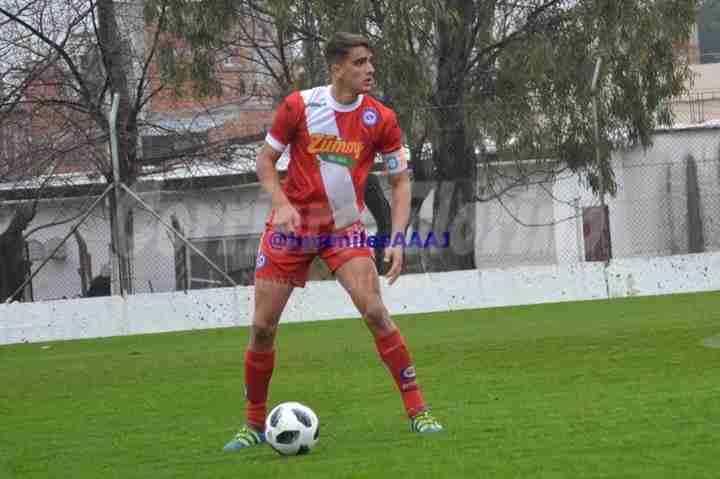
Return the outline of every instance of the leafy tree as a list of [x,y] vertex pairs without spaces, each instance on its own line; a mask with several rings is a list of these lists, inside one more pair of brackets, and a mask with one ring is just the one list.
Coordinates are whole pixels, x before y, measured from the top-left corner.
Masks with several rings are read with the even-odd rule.
[[[688,40],[698,6],[697,0],[640,1],[542,0],[507,2],[496,0],[368,0],[349,3],[336,0],[293,1],[281,0],[247,3],[285,29],[287,40],[303,42],[303,62],[314,64],[324,38],[337,29],[363,33],[375,42],[380,96],[396,107],[412,148],[415,177],[413,208],[415,215],[428,192],[435,189],[433,229],[436,233],[452,231],[453,248],[435,250],[433,269],[444,270],[474,267],[474,203],[499,197],[516,186],[531,182],[531,170],[551,179],[566,168],[582,175],[598,194],[615,194],[615,185],[609,151],[631,144],[649,145],[654,127],[672,121],[665,101],[681,93],[689,71],[674,51],[674,46]],[[498,170],[486,162],[485,144],[495,144],[500,159],[516,163],[515,176],[501,180]],[[593,125],[591,80],[598,57],[603,60],[597,88],[599,135],[596,141]],[[484,165],[482,184],[477,184],[476,165]]]
[[[93,124],[97,142],[107,141],[109,92],[121,92],[119,121],[122,180],[131,184],[139,173],[137,145],[144,105],[158,92],[170,88],[182,92],[186,80],[192,80],[198,95],[212,95],[219,88],[211,65],[227,48],[234,48],[261,69],[255,71],[269,80],[258,88],[265,94],[280,97],[292,89],[314,84],[325,77],[321,55],[324,40],[336,29],[364,33],[375,43],[379,96],[397,109],[411,148],[415,179],[413,209],[415,217],[426,195],[434,189],[433,231],[452,231],[453,248],[433,250],[432,268],[438,271],[474,267],[474,203],[499,197],[516,186],[527,184],[538,170],[549,180],[565,168],[581,174],[598,194],[615,193],[615,183],[609,159],[610,150],[631,144],[649,145],[655,126],[672,121],[664,102],[681,92],[689,70],[674,53],[674,45],[687,41],[700,3],[696,0],[645,1],[547,0],[508,2],[497,0],[236,0],[147,0],[141,15],[128,9],[131,4],[102,0],[26,0],[22,2],[0,2],[0,51],[36,60],[23,65],[62,64],[72,101],[62,103]],[[139,17],[157,26],[142,50],[125,41],[128,25],[137,25]],[[499,159],[516,163],[515,176],[506,179],[486,158],[486,144],[495,145]],[[591,81],[597,58],[603,59],[597,88],[599,140],[593,131]],[[97,68],[82,69],[80,39],[90,39]],[[1,94],[16,101],[26,75],[20,75]],[[157,58],[164,71],[159,84],[150,83],[150,66]],[[49,25],[38,22],[42,19],[60,18]],[[109,175],[109,162],[105,156],[103,173]],[[482,165],[481,183],[475,170]]]
[[[45,123],[47,134],[39,135],[43,128],[35,128],[32,144],[0,163],[0,179],[13,170],[24,176],[42,174],[48,177],[72,161],[81,161],[112,182],[113,174],[108,148],[110,129],[108,119],[113,93],[119,93],[119,108],[117,120],[120,180],[131,186],[143,172],[141,167],[140,134],[143,128],[153,126],[145,114],[149,101],[170,90],[201,100],[211,99],[219,94],[220,86],[216,70],[223,57],[222,34],[239,21],[236,1],[218,0],[162,0],[142,2],[123,2],[110,0],[0,0],[0,127],[12,116],[22,111]],[[35,214],[15,215],[12,231],[24,231]],[[131,233],[131,222],[126,218],[115,218],[113,206],[111,221]],[[130,283],[126,260],[121,262],[121,281],[128,287]],[[155,64],[175,66],[174,76],[164,67],[160,76],[153,74]],[[204,144],[203,156],[212,153],[218,145]],[[185,33],[182,37],[173,36],[173,29],[182,28]],[[33,159],[29,164],[20,165],[19,156]]]

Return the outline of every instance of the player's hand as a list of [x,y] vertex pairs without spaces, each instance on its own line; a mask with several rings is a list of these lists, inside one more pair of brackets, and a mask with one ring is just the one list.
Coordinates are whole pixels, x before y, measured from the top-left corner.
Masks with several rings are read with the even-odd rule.
[[403,248],[399,246],[388,246],[384,252],[384,259],[385,263],[390,263],[390,269],[387,271],[386,276],[389,281],[389,285],[391,285],[396,281],[400,274],[403,266]]
[[294,233],[301,227],[301,217],[295,208],[289,203],[288,203],[276,208],[276,214],[274,220],[273,219],[274,228],[284,233]]

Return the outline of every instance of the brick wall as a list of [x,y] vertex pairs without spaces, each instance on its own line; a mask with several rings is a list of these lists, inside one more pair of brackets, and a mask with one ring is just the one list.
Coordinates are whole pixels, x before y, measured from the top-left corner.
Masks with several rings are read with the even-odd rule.
[[[173,119],[193,118],[197,116],[212,116],[217,112],[222,112],[222,126],[210,129],[208,139],[211,143],[231,139],[262,135],[269,129],[272,118],[272,105],[268,100],[268,92],[258,90],[254,84],[254,77],[248,65],[240,58],[231,53],[220,63],[217,72],[218,78],[222,85],[222,96],[199,99],[193,96],[193,83],[189,81],[184,83],[179,96],[172,88],[167,88],[156,95],[149,104],[148,111],[154,118]],[[171,46],[181,55],[189,55],[188,50],[182,41],[164,36],[161,40],[161,45]],[[151,88],[155,89],[161,85],[159,66],[156,61],[150,68]],[[153,29],[147,28],[147,42],[152,41]],[[257,93],[258,97],[248,97],[251,92]],[[236,55],[242,54],[236,50]]]

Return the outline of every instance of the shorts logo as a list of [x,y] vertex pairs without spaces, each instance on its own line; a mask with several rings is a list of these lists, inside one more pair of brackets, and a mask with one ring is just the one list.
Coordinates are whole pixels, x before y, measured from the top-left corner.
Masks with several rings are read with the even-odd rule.
[[266,255],[262,252],[259,252],[258,257],[256,263],[256,269],[260,269],[266,265],[267,261]]
[[379,113],[373,108],[368,107],[364,110],[362,114],[362,120],[365,125],[369,127],[373,127],[377,124],[379,117]]
[[416,376],[416,371],[414,366],[410,366],[406,368],[402,370],[401,369],[400,375],[403,380],[411,380],[415,378]]
[[390,170],[394,170],[399,166],[399,162],[397,157],[393,156],[388,158],[387,163],[388,167]]

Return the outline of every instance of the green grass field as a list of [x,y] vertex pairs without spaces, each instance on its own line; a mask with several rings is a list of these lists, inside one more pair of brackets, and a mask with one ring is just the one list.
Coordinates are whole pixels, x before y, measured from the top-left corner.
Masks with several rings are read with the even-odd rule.
[[377,356],[370,337],[361,321],[351,320],[281,325],[269,406],[288,400],[304,401],[318,413],[321,423],[321,440],[309,456],[284,458],[266,446],[231,454],[220,451],[242,420],[242,359],[248,331],[243,328],[0,347],[0,478],[261,478],[270,477],[327,478],[439,477],[458,478],[720,478],[720,293],[711,293],[469,311],[397,317],[415,360],[426,399],[447,428],[444,433],[423,437],[410,433],[398,393]]

